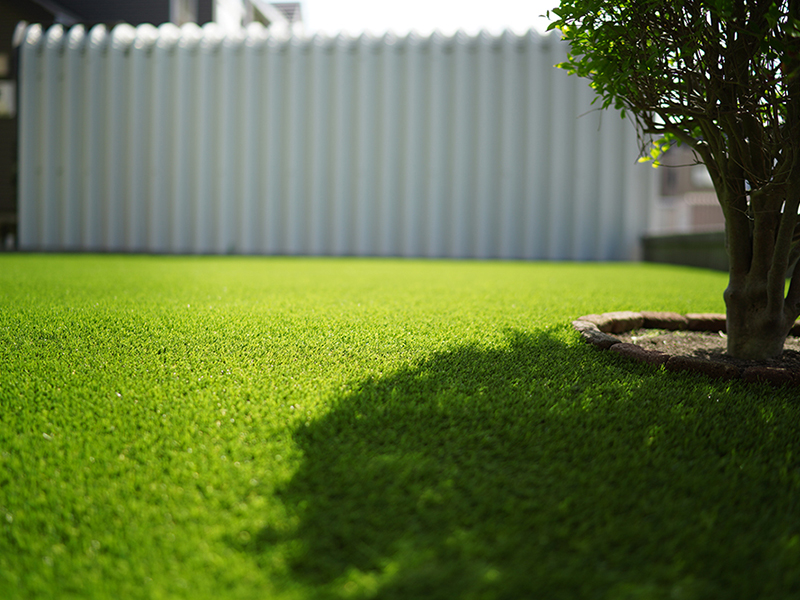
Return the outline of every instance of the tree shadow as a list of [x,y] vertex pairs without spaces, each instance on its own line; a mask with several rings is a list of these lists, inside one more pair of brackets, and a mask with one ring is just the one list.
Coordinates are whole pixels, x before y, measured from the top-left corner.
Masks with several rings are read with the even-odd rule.
[[291,577],[325,596],[363,598],[579,598],[756,597],[771,585],[782,593],[800,581],[782,571],[784,563],[800,557],[790,546],[800,529],[796,504],[800,470],[796,459],[788,473],[785,449],[795,439],[796,407],[787,401],[771,402],[772,419],[766,420],[756,407],[770,400],[747,401],[750,388],[741,384],[733,392],[723,383],[665,373],[566,343],[553,333],[509,333],[505,348],[464,347],[437,354],[420,364],[387,377],[363,382],[355,391],[341,398],[326,416],[298,427],[294,438],[304,454],[302,466],[279,495],[298,520],[297,528],[287,534],[278,526],[265,528],[250,541],[247,550],[260,554],[277,544],[292,545]]

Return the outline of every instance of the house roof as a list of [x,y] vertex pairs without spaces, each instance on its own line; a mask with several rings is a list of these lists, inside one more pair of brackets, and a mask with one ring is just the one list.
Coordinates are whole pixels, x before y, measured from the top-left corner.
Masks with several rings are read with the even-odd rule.
[[282,13],[290,23],[302,22],[301,6],[301,2],[283,2],[279,3],[272,3],[272,5]]
[[252,5],[272,24],[278,24],[291,25],[291,23],[284,13],[271,3],[270,3],[265,0],[251,0]]

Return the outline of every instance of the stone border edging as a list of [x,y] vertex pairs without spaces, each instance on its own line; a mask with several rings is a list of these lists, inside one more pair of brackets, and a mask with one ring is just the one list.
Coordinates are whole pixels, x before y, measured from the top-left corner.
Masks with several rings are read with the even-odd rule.
[[[643,363],[659,367],[663,365],[667,370],[676,372],[685,371],[700,373],[710,377],[728,380],[739,379],[749,382],[765,382],[774,385],[791,385],[800,386],[800,372],[778,367],[761,366],[741,367],[728,363],[681,355],[671,355],[659,351],[647,350],[637,345],[622,342],[611,334],[642,328],[715,332],[726,331],[726,318],[724,314],[712,313],[691,313],[684,315],[670,312],[634,311],[620,311],[579,317],[571,323],[587,343]],[[800,320],[792,329],[789,335],[800,335]]]

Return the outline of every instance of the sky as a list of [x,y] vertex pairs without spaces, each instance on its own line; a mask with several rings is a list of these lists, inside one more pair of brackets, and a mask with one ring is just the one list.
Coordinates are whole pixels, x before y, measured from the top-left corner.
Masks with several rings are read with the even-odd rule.
[[355,37],[366,31],[376,36],[390,31],[400,36],[408,34],[412,29],[421,35],[430,35],[435,29],[446,35],[451,35],[461,28],[469,34],[475,34],[483,28],[496,35],[507,29],[521,35],[531,29],[544,33],[548,21],[540,16],[559,4],[558,0],[301,0],[306,34],[322,33],[331,36],[343,31]]

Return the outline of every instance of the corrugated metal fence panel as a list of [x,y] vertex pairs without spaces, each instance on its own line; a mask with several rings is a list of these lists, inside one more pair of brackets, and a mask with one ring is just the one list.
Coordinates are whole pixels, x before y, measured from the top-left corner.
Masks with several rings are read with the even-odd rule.
[[601,260],[631,258],[646,227],[654,170],[636,164],[638,148],[632,125],[613,114],[592,110],[592,93],[586,83],[552,67],[565,55],[565,45],[553,36],[526,35],[430,37],[276,38],[256,24],[237,35],[225,35],[214,25],[159,26],[73,28],[29,26],[21,52],[19,230],[22,249],[188,253],[309,254]]

